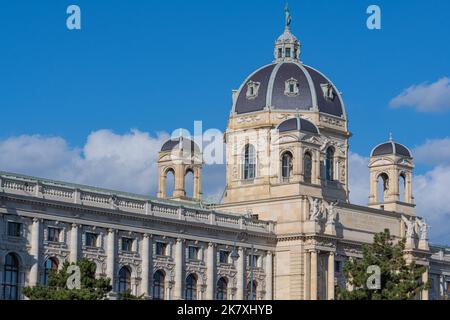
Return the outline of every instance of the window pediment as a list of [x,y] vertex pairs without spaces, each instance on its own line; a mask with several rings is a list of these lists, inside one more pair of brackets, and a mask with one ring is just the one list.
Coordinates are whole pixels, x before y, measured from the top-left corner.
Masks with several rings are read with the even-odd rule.
[[260,86],[260,84],[259,82],[249,81],[247,84],[247,89],[246,96],[248,100],[252,100],[257,99]]
[[321,88],[323,93],[323,95],[326,100],[330,100],[333,101],[335,97],[335,93],[333,89],[333,86],[329,83],[324,83],[326,84],[321,84]]
[[285,90],[284,94],[287,96],[292,97],[294,97],[299,95],[299,84],[298,80],[294,79],[295,78],[291,78],[285,81]]

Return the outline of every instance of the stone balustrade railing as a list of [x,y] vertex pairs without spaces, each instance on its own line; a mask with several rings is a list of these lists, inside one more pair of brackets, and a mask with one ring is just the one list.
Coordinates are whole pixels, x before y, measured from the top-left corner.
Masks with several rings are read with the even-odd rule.
[[0,174],[0,193],[10,194],[22,196],[29,196],[42,199],[68,203],[103,209],[116,210],[136,214],[148,215],[166,218],[183,220],[188,222],[201,223],[257,232],[268,233],[275,233],[275,223],[270,221],[263,221],[249,218],[236,214],[220,212],[196,207],[195,205],[188,202],[180,202],[170,201],[147,197],[76,185],[66,184],[22,176],[18,176],[7,174]]

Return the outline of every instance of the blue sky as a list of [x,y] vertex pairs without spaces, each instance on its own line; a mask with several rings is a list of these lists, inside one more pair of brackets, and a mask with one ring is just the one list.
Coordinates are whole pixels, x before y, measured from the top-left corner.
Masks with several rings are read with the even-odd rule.
[[[246,76],[260,66],[271,62],[274,41],[284,28],[284,1],[241,0],[231,1],[152,1],[96,0],[48,1],[19,0],[0,2],[0,104],[1,116],[0,143],[16,137],[37,135],[58,140],[69,153],[86,152],[92,133],[105,129],[123,139],[134,128],[154,139],[158,132],[169,132],[178,127],[193,129],[193,120],[202,120],[204,128],[224,129],[231,106],[231,90],[239,87]],[[351,151],[364,158],[375,145],[386,140],[391,130],[394,138],[413,149],[418,148],[425,156],[418,158],[416,173],[425,179],[437,168],[447,168],[450,163],[450,155],[445,159],[437,152],[431,162],[426,160],[428,139],[438,144],[445,154],[448,145],[450,112],[445,107],[436,112],[421,111],[414,107],[394,108],[389,106],[391,100],[413,85],[430,84],[450,75],[449,1],[314,0],[291,1],[290,5],[293,18],[292,30],[303,44],[301,61],[324,72],[343,91],[352,133]],[[382,31],[371,31],[366,28],[366,9],[371,4],[380,5],[382,12]],[[82,17],[82,31],[69,31],[66,27],[66,8],[71,4],[80,5]],[[53,175],[50,170],[39,169],[39,165],[15,167],[9,161],[0,169],[17,170],[38,175]]]

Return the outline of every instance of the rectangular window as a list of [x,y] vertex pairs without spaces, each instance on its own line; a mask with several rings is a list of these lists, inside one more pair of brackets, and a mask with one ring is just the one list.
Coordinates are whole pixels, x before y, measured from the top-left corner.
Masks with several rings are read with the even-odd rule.
[[289,91],[290,93],[294,93],[295,92],[295,88],[293,83],[292,82],[289,86]]
[[285,53],[286,51],[286,57],[289,58],[291,57],[291,49],[290,48],[286,48]]
[[258,258],[260,258],[256,255],[251,255],[247,257],[249,258],[247,260],[248,264],[248,267],[251,267],[253,262],[253,266],[255,269],[258,265]]
[[22,224],[20,223],[12,222],[8,222],[7,228],[8,232],[8,236],[16,237],[20,237],[21,235],[21,230]]
[[60,242],[60,231],[62,231],[58,228],[50,227],[48,229],[47,241],[54,242]]
[[198,248],[193,246],[189,246],[188,249],[188,259],[191,260],[197,260],[198,258]]
[[219,253],[219,262],[222,264],[228,264],[229,258],[230,253],[227,251],[221,250]]
[[121,247],[122,251],[126,252],[130,252],[134,249],[132,249],[133,245],[133,239],[124,237],[122,237],[122,243]]
[[168,246],[164,243],[160,242],[156,242],[156,255],[163,256],[167,255],[166,254],[166,246]]
[[341,272],[341,261],[335,261],[335,272]]
[[278,51],[278,58],[282,58],[282,48],[279,48]]
[[86,246],[93,247],[97,247],[97,240],[98,236],[97,234],[88,232],[87,234],[86,232]]

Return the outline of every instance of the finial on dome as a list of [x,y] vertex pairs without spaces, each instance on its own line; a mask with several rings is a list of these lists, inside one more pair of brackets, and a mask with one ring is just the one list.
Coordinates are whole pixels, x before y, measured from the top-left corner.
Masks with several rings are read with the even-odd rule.
[[282,35],[278,38],[276,42],[274,55],[275,57],[275,62],[299,62],[301,45],[297,38],[291,33],[291,27],[292,19],[289,8],[288,3],[286,1],[285,12],[285,29]]
[[389,134],[389,141],[392,142],[393,142],[393,135],[391,131]]
[[285,21],[285,25],[286,29],[290,29],[291,21],[292,23],[292,18],[290,14],[288,1],[286,1],[285,10],[285,17],[286,15]]

